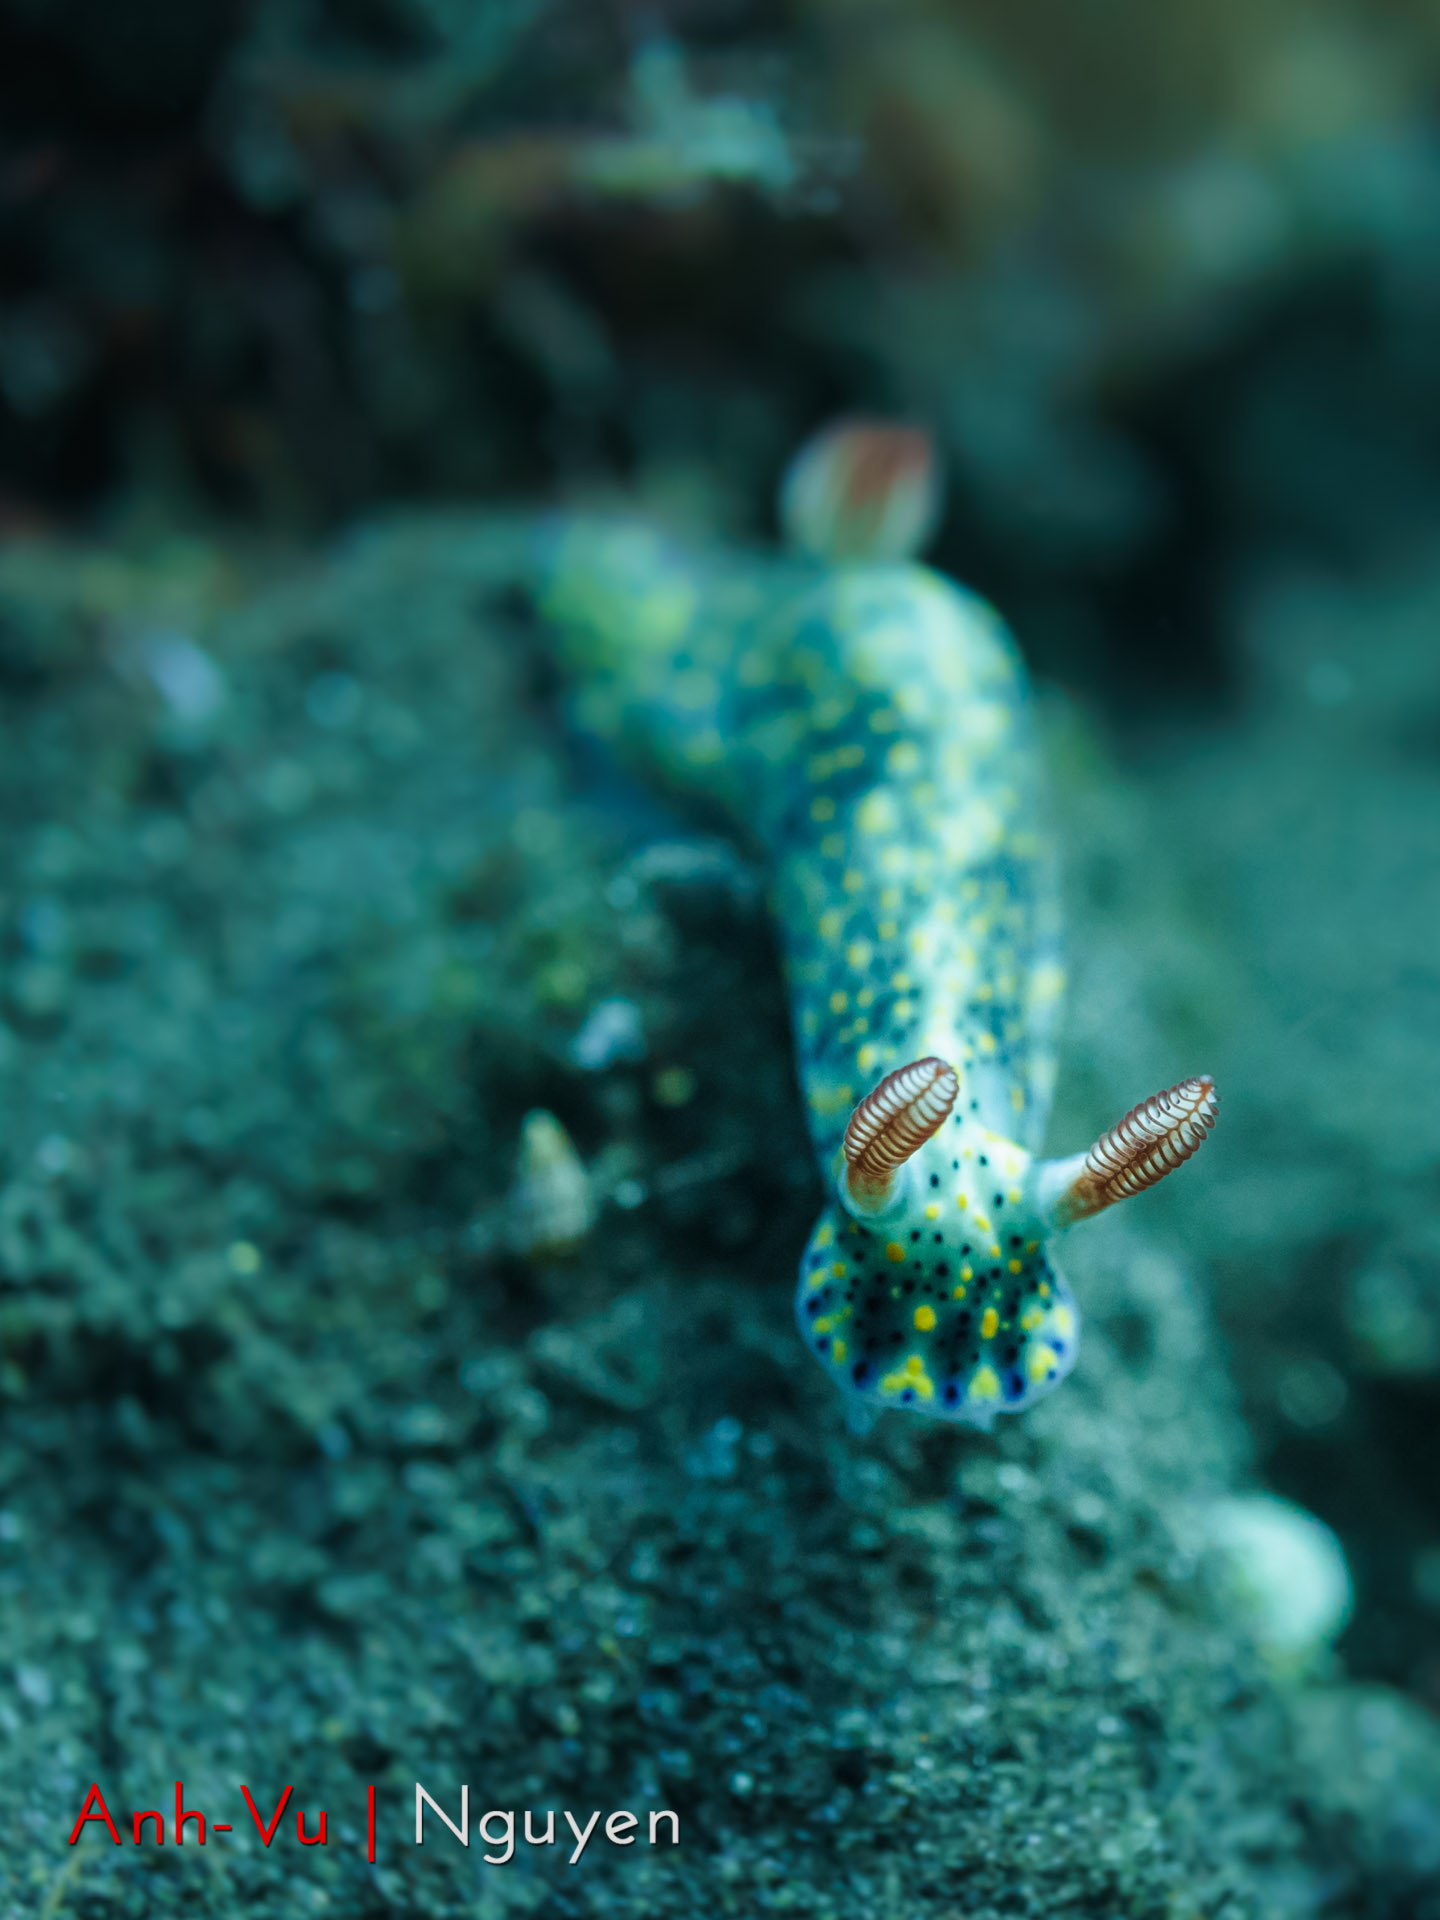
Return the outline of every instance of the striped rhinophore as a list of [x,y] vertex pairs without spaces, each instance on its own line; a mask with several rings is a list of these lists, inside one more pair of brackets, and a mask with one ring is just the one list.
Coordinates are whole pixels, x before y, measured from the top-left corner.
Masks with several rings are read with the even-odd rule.
[[948,1063],[934,1056],[920,1059],[885,1076],[858,1105],[847,1126],[843,1142],[849,1196],[863,1212],[883,1207],[891,1197],[896,1171],[934,1135],[950,1115],[959,1092],[959,1077]]
[[1086,1218],[1151,1186],[1184,1163],[1200,1146],[1215,1120],[1219,1101],[1211,1075],[1200,1075],[1184,1080],[1138,1104],[1094,1144],[1085,1157],[1083,1169],[1062,1200],[1060,1214],[1066,1223]]

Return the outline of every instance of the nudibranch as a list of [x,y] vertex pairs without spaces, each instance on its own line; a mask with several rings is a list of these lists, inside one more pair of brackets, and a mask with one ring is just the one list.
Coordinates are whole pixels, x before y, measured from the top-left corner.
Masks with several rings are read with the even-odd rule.
[[1080,1315],[1048,1246],[1058,1231],[1156,1182],[1195,1151],[1216,1117],[1210,1077],[1192,1077],[1140,1104],[1083,1155],[1038,1159],[1054,1075],[1054,1034],[1063,984],[1055,871],[1042,825],[1040,765],[1027,682],[1014,643],[989,605],[912,559],[937,519],[939,487],[928,437],[912,428],[858,420],[828,430],[796,456],[781,495],[787,554],[687,553],[650,526],[574,520],[547,529],[541,561],[541,609],[561,633],[580,719],[678,790],[717,804],[767,862],[790,988],[798,1068],[815,1149],[830,1195],[802,1257],[795,1309],[804,1341],[851,1401],[988,1427],[997,1413],[1023,1410],[1060,1383],[1076,1360]]

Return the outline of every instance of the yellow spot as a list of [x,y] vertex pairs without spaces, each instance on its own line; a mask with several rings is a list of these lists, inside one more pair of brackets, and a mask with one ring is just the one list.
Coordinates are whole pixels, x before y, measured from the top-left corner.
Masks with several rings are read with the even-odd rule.
[[856,1003],[858,1007],[867,1008],[873,1004],[875,996],[873,989],[865,986],[856,995]]
[[1038,1288],[1038,1292],[1041,1298],[1048,1298],[1051,1293],[1051,1288],[1048,1282],[1042,1281]]
[[899,971],[892,976],[891,985],[896,992],[903,993],[908,992],[911,986],[911,977],[903,971]]
[[968,1207],[968,1196],[963,1192],[959,1192],[956,1197],[956,1203],[958,1208],[963,1211]]
[[976,1210],[972,1216],[975,1227],[980,1233],[989,1234],[993,1231],[990,1220],[983,1212]]
[[939,1218],[941,1210],[937,1203],[931,1202],[925,1207],[925,1214],[926,1218],[932,1221]]
[[1075,1329],[1075,1320],[1073,1312],[1069,1306],[1062,1303],[1054,1309],[1052,1317],[1053,1330],[1060,1338],[1071,1338]]
[[966,1296],[967,1287],[960,1285],[953,1289],[952,1298],[958,1301],[963,1301]]
[[1043,1310],[1036,1305],[1032,1305],[1022,1317],[1020,1322],[1022,1330],[1030,1332],[1042,1324],[1045,1316]]
[[890,918],[878,923],[877,930],[878,936],[885,941],[890,941],[896,939],[898,932],[898,923]]
[[993,997],[993,987],[988,983],[981,983],[975,990],[974,998],[981,1002],[989,1002]]
[[866,794],[856,809],[854,818],[857,828],[863,833],[877,833],[892,830],[896,824],[898,811],[894,797],[887,789],[877,788]]
[[[982,1031],[978,1039],[978,1047],[980,1052],[987,1055],[996,1052],[996,1042],[994,1036],[987,1031]],[[822,853],[825,847],[822,842]]]
[[987,1340],[993,1339],[998,1329],[999,1323],[999,1317],[995,1308],[991,1307],[986,1309],[982,1317],[980,1328],[981,1337]]
[[1017,1258],[1012,1258],[1008,1263],[1008,1270],[1013,1274],[1019,1274],[1023,1269],[1023,1264],[1021,1260]]
[[892,1011],[893,1017],[897,1022],[903,1022],[909,1020],[914,1014],[914,1003],[906,998],[895,1001]]
[[848,1006],[848,996],[845,992],[837,990],[831,994],[828,1005],[832,1014],[839,1015],[844,1013]]
[[936,1324],[936,1315],[933,1308],[927,1304],[916,1307],[913,1318],[913,1323],[917,1331],[926,1332],[932,1331]]
[[1038,1240],[1030,1240],[1025,1243],[1025,1250],[1027,1254],[1033,1254],[1038,1251],[1040,1244]]
[[847,948],[845,957],[848,965],[859,971],[868,967],[873,956],[873,949],[870,943],[864,940],[856,940]]
[[831,1272],[833,1278],[838,1279],[845,1277],[848,1270],[845,1261],[837,1260],[832,1263]]
[[962,1265],[960,1272],[961,1281],[968,1282],[973,1279],[973,1268],[968,1265]]
[[808,1286],[811,1291],[821,1288],[827,1283],[828,1276],[823,1268],[818,1268],[809,1275]]
[[856,1017],[852,1024],[851,1032],[855,1037],[868,1032],[868,1017],[861,1015]]
[[869,1073],[875,1065],[879,1057],[878,1048],[872,1043],[868,1043],[859,1049],[856,1056],[856,1062],[858,1070],[865,1073]]
[[872,714],[869,721],[870,728],[873,732],[881,734],[895,731],[899,723],[899,715],[888,709],[880,709]]
[[897,1394],[908,1388],[912,1388],[921,1399],[931,1399],[934,1394],[934,1385],[919,1354],[913,1353],[907,1357],[904,1366],[883,1377],[880,1384],[882,1392]]
[[855,893],[861,891],[865,884],[865,875],[857,869],[850,869],[842,876],[842,887],[848,892]]
[[910,857],[906,848],[897,844],[886,845],[880,855],[880,864],[883,871],[890,874],[904,874]]
[[820,1335],[828,1334],[836,1323],[836,1315],[825,1315],[816,1319],[813,1323],[813,1331]]
[[1022,1110],[1025,1104],[1023,1090],[1018,1086],[1012,1086],[1010,1093],[1011,1108],[1017,1112]]
[[845,849],[845,839],[843,834],[837,832],[824,836],[820,842],[820,852],[823,857],[839,859],[843,854]]
[[837,909],[831,908],[820,916],[817,926],[821,938],[828,941],[837,938],[843,930],[845,916]]
[[970,1382],[967,1396],[971,1401],[990,1402],[998,1398],[1000,1393],[1000,1383],[997,1374],[988,1366],[983,1366],[977,1369]]
[[1063,968],[1053,964],[1046,964],[1037,968],[1032,977],[1030,991],[1033,1000],[1042,1003],[1059,999],[1064,992],[1065,976]]
[[848,1082],[832,1087],[817,1087],[809,1094],[809,1104],[818,1116],[827,1117],[844,1111],[854,1103],[854,1091]]
[[833,1225],[830,1221],[826,1221],[821,1224],[814,1237],[814,1244],[817,1249],[824,1249],[832,1243],[834,1238],[834,1230]]
[[833,1360],[836,1364],[843,1364],[846,1359],[848,1350],[846,1342],[842,1339],[837,1339],[833,1342],[831,1351]]
[[835,749],[834,758],[836,766],[843,769],[853,769],[863,763],[865,750],[860,744],[851,742]]
[[901,1243],[894,1241],[889,1241],[885,1249],[887,1259],[892,1263],[898,1264],[904,1261],[906,1256],[904,1247]]
[[832,797],[825,795],[816,798],[811,804],[810,813],[812,820],[819,822],[825,822],[834,818],[835,812],[835,803]]
[[893,913],[900,908],[902,901],[902,893],[900,889],[895,887],[887,887],[882,890],[879,899],[879,903],[882,910]]
[[1001,1252],[1000,1245],[992,1243],[989,1249],[989,1254],[991,1258],[999,1259]]
[[886,755],[886,768],[891,775],[900,778],[912,777],[919,769],[921,758],[918,748],[909,739],[895,742]]
[[1011,1204],[1018,1204],[1022,1198],[1022,1193],[1020,1189],[1012,1187],[1006,1195]]
[[1037,1382],[1043,1380],[1058,1363],[1058,1357],[1054,1349],[1042,1342],[1037,1344],[1030,1350],[1026,1363],[1026,1369],[1031,1380]]

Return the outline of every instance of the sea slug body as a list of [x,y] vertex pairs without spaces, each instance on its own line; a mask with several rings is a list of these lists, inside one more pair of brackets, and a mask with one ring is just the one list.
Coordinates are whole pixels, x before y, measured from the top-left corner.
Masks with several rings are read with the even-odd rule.
[[934,476],[915,431],[860,423],[828,431],[797,458],[783,496],[791,555],[687,554],[650,527],[561,520],[545,536],[540,607],[559,629],[581,719],[675,789],[721,805],[735,829],[766,857],[785,956],[799,1069],[815,1151],[832,1193],[802,1255],[795,1310],[804,1341],[847,1397],[986,1427],[997,1412],[1022,1410],[1055,1387],[1076,1362],[1080,1314],[1046,1244],[1057,1230],[1155,1181],[1194,1150],[1215,1118],[1215,1090],[1204,1077],[1140,1105],[1084,1156],[1037,1161],[1054,1075],[1054,1038],[1063,984],[1055,871],[1042,825],[1040,766],[1026,678],[1008,631],[985,602],[904,556],[934,520]]

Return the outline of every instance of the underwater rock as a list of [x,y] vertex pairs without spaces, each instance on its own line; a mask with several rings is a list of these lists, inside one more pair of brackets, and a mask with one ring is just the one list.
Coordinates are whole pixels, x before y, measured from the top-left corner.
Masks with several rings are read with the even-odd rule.
[[1265,1653],[1278,1663],[1305,1665],[1332,1648],[1353,1612],[1353,1588],[1343,1552],[1333,1532],[1303,1508],[1268,1495],[1256,1494],[1219,1501],[1202,1517],[1201,1536],[1220,1561],[1228,1600],[1236,1617],[1245,1621]]

